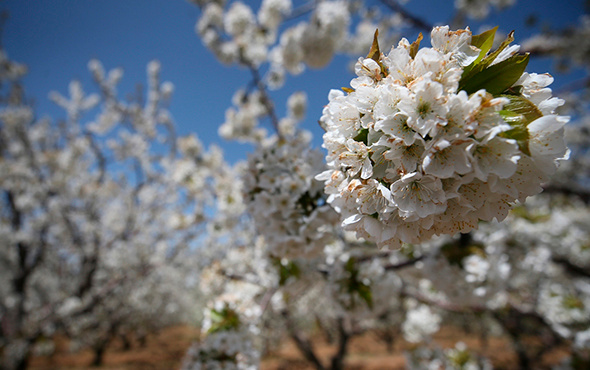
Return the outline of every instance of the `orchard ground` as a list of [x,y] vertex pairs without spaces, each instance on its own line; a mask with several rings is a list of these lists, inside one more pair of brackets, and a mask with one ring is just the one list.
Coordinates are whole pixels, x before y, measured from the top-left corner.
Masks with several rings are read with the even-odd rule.
[[[126,350],[120,340],[111,344],[106,352],[103,365],[99,367],[91,367],[93,356],[92,350],[85,350],[75,353],[69,353],[67,340],[61,339],[56,340],[56,352],[51,356],[34,357],[29,368],[35,370],[66,369],[70,370],[95,369],[129,370],[142,369],[157,369],[166,370],[179,368],[183,357],[191,343],[199,336],[199,329],[188,326],[177,326],[162,330],[159,334],[149,336],[144,347],[133,341],[131,349]],[[351,339],[349,353],[345,362],[345,369],[372,370],[405,369],[405,362],[404,352],[412,349],[414,345],[401,339],[394,342],[393,351],[388,351],[387,345],[375,331]],[[444,348],[451,348],[459,341],[466,343],[468,347],[490,359],[495,369],[517,369],[517,358],[507,338],[490,336],[485,340],[456,327],[444,327],[433,336],[434,343]],[[266,355],[261,364],[261,370],[314,369],[305,360],[291,340],[285,339],[279,347]],[[314,346],[323,363],[328,364],[331,356],[335,351],[336,345],[328,343],[324,335],[318,335],[313,338]],[[547,368],[557,364],[568,355],[568,347],[558,347],[544,356],[543,363]],[[531,344],[536,340],[531,337]]]

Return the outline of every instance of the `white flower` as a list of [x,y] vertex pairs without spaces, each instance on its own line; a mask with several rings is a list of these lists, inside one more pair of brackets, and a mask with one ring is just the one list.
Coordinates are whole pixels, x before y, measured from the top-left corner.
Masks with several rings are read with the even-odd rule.
[[495,137],[489,140],[476,145],[472,154],[475,160],[473,160],[475,177],[485,182],[491,172],[497,175],[501,178],[507,178],[513,175],[516,169],[518,160],[520,157],[518,146],[514,140]]
[[434,214],[443,212],[446,207],[445,200],[445,196],[440,179],[430,176],[424,176],[417,172],[414,172],[403,176],[402,178],[391,185],[391,191],[394,200],[400,211],[400,216],[407,217],[414,214],[421,218]]
[[450,142],[444,138],[435,141],[427,151],[422,164],[425,173],[436,176],[440,178],[448,178],[456,174],[465,174],[471,171],[471,165],[468,156],[469,152],[469,148],[472,144],[472,140],[457,140]]
[[542,170],[546,171],[546,173],[551,174],[555,171],[555,166],[553,162],[558,159],[567,159],[568,150],[564,140],[563,126],[569,121],[569,117],[565,117],[553,115],[549,115],[538,118],[527,126],[530,137],[529,142],[529,148],[531,155]]
[[441,84],[428,79],[422,79],[412,84],[410,88],[413,94],[409,94],[402,97],[398,107],[403,112],[408,116],[408,126],[418,132],[422,137],[426,137],[436,125],[445,123],[444,118],[447,112],[447,106],[443,105],[442,96],[443,90]]
[[373,167],[369,158],[369,148],[364,143],[356,141],[352,139],[348,139],[345,143],[346,151],[341,152],[338,158],[341,164],[349,168],[347,172],[352,176],[358,173],[360,173],[361,178],[368,179],[372,174]]
[[431,41],[433,48],[434,48],[445,54],[450,53],[452,58],[456,60],[461,66],[466,66],[472,63],[479,55],[479,49],[471,45],[471,33],[467,28],[466,30],[450,31],[448,26],[442,26],[440,27],[435,27],[431,34]]
[[413,129],[408,126],[408,116],[402,113],[395,113],[394,115],[383,119],[376,122],[375,127],[376,130],[380,130],[389,135],[395,139],[402,140],[406,146],[412,145],[417,138],[416,133]]

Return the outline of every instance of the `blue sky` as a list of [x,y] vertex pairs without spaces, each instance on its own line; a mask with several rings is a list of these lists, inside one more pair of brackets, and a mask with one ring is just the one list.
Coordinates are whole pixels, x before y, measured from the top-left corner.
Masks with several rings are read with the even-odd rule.
[[[150,60],[157,59],[162,63],[162,80],[172,81],[176,87],[170,108],[181,134],[194,132],[206,143],[216,142],[223,147],[230,162],[244,157],[251,148],[225,141],[217,136],[217,128],[223,123],[225,111],[231,104],[231,97],[236,89],[247,84],[250,76],[247,70],[221,65],[202,44],[194,29],[199,13],[198,8],[185,0],[0,0],[0,9],[9,10],[10,16],[3,32],[2,44],[11,58],[29,66],[29,73],[24,82],[28,96],[35,98],[38,116],[48,115],[57,120],[64,115],[47,98],[49,91],[56,90],[66,95],[69,81],[75,79],[81,80],[87,91],[95,91],[86,65],[93,57],[101,60],[106,68],[123,67],[125,74],[120,90],[121,94],[134,93],[136,83],[146,83],[145,67]],[[516,6],[501,12],[495,12],[483,24],[491,26],[499,25],[505,31],[516,29],[516,43],[545,25],[560,27],[576,23],[583,12],[583,0],[518,0]],[[306,91],[310,101],[307,120],[303,125],[314,133],[316,147],[321,144],[321,130],[316,123],[326,102],[329,89],[348,85],[351,78],[347,65],[349,58],[343,57],[335,60],[323,70],[308,70],[303,75],[289,78],[283,90],[273,93],[279,112],[283,112],[287,96],[298,89]],[[410,0],[406,5],[407,9],[434,24],[448,24],[453,13],[452,0]],[[555,88],[569,81],[580,74],[561,75],[553,70],[549,60],[533,60],[529,65],[528,71],[552,73],[556,77]],[[540,19],[535,28],[526,28],[523,19],[532,12]],[[482,22],[469,21],[472,30],[478,30]],[[406,38],[413,39],[417,33],[409,29]],[[260,1],[245,1],[257,5]],[[304,2],[295,0],[295,4]]]

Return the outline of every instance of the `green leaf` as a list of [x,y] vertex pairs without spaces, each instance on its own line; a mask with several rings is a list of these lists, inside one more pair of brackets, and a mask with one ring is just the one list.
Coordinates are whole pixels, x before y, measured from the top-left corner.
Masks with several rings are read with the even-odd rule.
[[480,71],[475,71],[472,75],[465,78],[462,76],[459,85],[459,90],[465,90],[469,95],[481,89],[484,89],[493,95],[500,94],[513,85],[521,76],[525,70],[529,60],[529,55],[520,55],[516,54],[511,57],[501,62]]
[[212,309],[210,313],[211,318],[212,322],[211,326],[207,333],[209,334],[217,332],[233,330],[238,328],[240,324],[239,315],[226,304],[223,309],[219,310]]
[[498,26],[494,27],[494,28],[477,35],[472,36],[471,43],[474,46],[480,49],[480,53],[477,59],[469,66],[467,68],[471,67],[479,63],[491,49],[495,36]]
[[471,45],[476,47],[483,51],[484,51],[484,55],[490,50],[493,43],[494,38],[498,28],[497,26],[489,30],[483,32],[477,35],[473,35],[471,41]]
[[[348,293],[351,294],[356,293],[366,303],[368,307],[372,309],[373,307],[372,293],[370,285],[365,284],[362,280],[359,279],[359,272],[357,267],[355,258],[350,258],[346,264],[345,269],[349,274],[349,278],[343,281]],[[353,304],[354,306],[354,299]]]
[[520,205],[521,206],[516,206],[511,210],[511,214],[524,219],[532,223],[547,222],[551,217],[550,213],[546,212],[532,212],[527,209],[527,207]]
[[[491,46],[487,44],[493,42],[493,37],[496,31],[497,27],[496,28],[477,36],[476,43],[483,43],[485,47],[475,61],[464,69],[459,84],[459,89],[472,93],[483,87],[477,86],[480,82],[480,78],[490,78],[495,80],[497,76],[489,76],[489,74],[495,70],[485,72],[489,69],[499,67],[491,66],[500,53],[514,40],[514,32],[513,30],[494,52],[485,55]],[[486,88],[487,91],[493,94],[501,93],[513,84],[507,85],[502,81],[498,81],[498,86],[497,90],[491,91]],[[525,56],[514,55],[500,63],[496,64],[496,66],[515,58],[511,63],[520,63]],[[523,73],[529,58],[526,57],[526,61],[522,69]],[[512,83],[518,79],[522,73],[520,73]],[[505,88],[500,90],[501,86]]]
[[279,269],[279,286],[284,286],[288,280],[292,277],[299,278],[301,275],[301,270],[295,262],[289,261],[288,263],[284,264],[277,258]]
[[372,292],[370,286],[362,283],[360,283],[357,288],[357,292],[359,295],[365,302],[370,309],[374,308],[373,307]]
[[507,37],[500,45],[496,50],[488,55],[481,61],[481,65],[485,68],[492,64],[492,63],[501,52],[513,41],[514,41],[514,31],[511,31],[509,35]]
[[516,140],[520,150],[525,154],[530,156],[530,151],[528,146],[529,140],[528,124],[543,116],[542,112],[530,101],[521,95],[503,94],[499,96],[509,99],[509,103],[505,104],[503,108],[499,113],[503,118],[513,129],[502,133],[500,136]]

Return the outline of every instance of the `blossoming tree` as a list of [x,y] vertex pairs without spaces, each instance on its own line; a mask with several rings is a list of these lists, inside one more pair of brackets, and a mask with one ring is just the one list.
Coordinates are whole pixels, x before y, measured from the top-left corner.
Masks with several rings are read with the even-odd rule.
[[[574,343],[573,356],[577,359],[587,356],[588,279],[585,246],[588,233],[576,222],[560,228],[551,220],[557,214],[587,206],[556,197],[522,205],[529,196],[538,194],[556,171],[558,162],[570,155],[563,138],[568,117],[556,112],[565,102],[551,95],[552,76],[526,71],[529,58],[539,54],[532,38],[523,48],[512,44],[515,35],[496,36],[497,28],[475,35],[468,29],[453,31],[448,27],[432,27],[394,1],[383,1],[381,9],[342,1],[322,1],[295,9],[290,1],[263,1],[258,11],[241,2],[225,3],[194,1],[203,11],[196,30],[220,61],[249,68],[253,89],[238,91],[219,133],[229,139],[252,142],[256,146],[244,175],[244,201],[259,236],[236,252],[243,257],[224,260],[213,276],[229,279],[210,309],[203,342],[194,346],[185,362],[186,369],[219,364],[241,368],[256,367],[260,357],[252,347],[264,348],[264,337],[272,336],[267,319],[289,334],[307,360],[317,368],[325,368],[304,334],[312,316],[339,339],[330,367],[342,368],[349,339],[362,331],[392,325],[409,341],[420,342],[438,330],[442,319],[464,314],[478,318],[485,334],[487,325],[498,325],[511,338],[522,369],[534,365],[546,351],[561,343]],[[284,87],[289,75],[324,66],[338,53],[367,54],[358,60],[350,86],[330,92],[320,123],[325,132],[326,166],[323,171],[305,130],[297,128],[304,95],[295,92],[289,99],[286,117],[277,116],[270,90]],[[408,356],[408,365],[419,368],[430,365],[486,367],[490,364],[460,344],[448,351],[425,347]],[[513,1],[457,2],[455,23],[486,16],[492,7],[506,7]],[[430,33],[431,48],[421,47],[421,34],[415,43],[402,39],[395,47],[393,39],[403,23]],[[573,244],[580,257],[571,255],[572,244],[548,244],[549,235],[579,235]],[[526,335],[542,335],[545,341],[537,348],[523,345]],[[585,192],[571,183],[555,191],[584,196]],[[288,19],[309,15],[308,19],[291,26]],[[274,135],[261,125],[263,119],[270,121]],[[523,232],[535,241],[519,242]],[[583,157],[584,149],[574,152],[574,159]],[[564,314],[558,320],[555,309]]]

